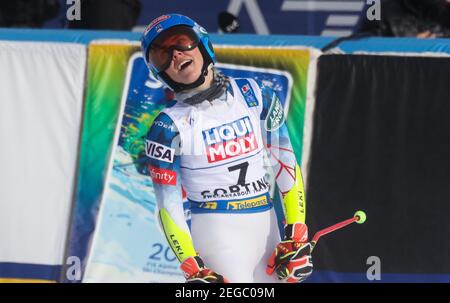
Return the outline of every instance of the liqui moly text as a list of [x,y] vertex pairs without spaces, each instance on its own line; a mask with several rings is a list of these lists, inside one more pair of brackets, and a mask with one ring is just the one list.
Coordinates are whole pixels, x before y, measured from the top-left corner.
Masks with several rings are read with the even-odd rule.
[[248,116],[246,116],[238,120],[216,127],[203,131],[203,138],[205,143],[208,162],[211,163],[224,160],[241,155],[246,154],[258,149],[258,145],[256,136]]

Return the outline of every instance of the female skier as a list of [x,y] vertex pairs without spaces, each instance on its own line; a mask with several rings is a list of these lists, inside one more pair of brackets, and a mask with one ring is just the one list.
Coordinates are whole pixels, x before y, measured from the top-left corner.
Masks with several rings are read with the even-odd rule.
[[[289,282],[302,282],[312,273],[311,247],[308,241],[308,230],[305,224],[305,204],[301,173],[291,146],[281,103],[274,92],[251,79],[230,79],[214,68],[215,57],[212,45],[206,30],[185,15],[167,14],[154,19],[146,29],[142,38],[142,49],[145,60],[152,74],[175,92],[176,102],[174,106],[166,108],[156,117],[148,133],[145,147],[146,165],[153,182],[159,209],[159,220],[167,240],[178,259],[188,282],[274,282],[278,280]],[[284,239],[280,239],[276,215],[271,201],[268,169],[273,169],[282,200],[285,218]],[[190,204],[191,214],[191,229],[186,222],[182,201],[183,190]],[[270,167],[264,164],[265,153],[270,161]]]

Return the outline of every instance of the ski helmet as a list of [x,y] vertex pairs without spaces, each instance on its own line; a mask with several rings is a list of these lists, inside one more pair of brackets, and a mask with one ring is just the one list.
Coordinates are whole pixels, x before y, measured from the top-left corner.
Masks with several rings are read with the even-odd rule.
[[[193,20],[183,15],[177,14],[166,14],[155,19],[148,25],[143,34],[141,40],[141,47],[145,61],[149,69],[155,77],[176,92],[197,87],[203,83],[208,72],[208,67],[215,62],[215,54],[207,31]],[[204,61],[200,77],[194,83],[188,84],[183,84],[174,81],[163,71],[169,66],[174,49],[184,51],[193,49],[198,46]],[[173,32],[185,34],[190,38],[190,42],[185,45],[179,45],[169,48],[166,52],[164,58],[161,58],[156,55],[152,57],[152,51],[155,47],[154,42],[158,42],[158,38],[164,38],[165,35],[169,36]],[[164,63],[164,59],[169,61]]]

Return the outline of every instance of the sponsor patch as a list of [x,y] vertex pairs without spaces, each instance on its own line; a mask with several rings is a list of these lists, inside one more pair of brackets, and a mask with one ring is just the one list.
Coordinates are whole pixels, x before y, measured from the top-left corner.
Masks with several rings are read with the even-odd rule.
[[254,208],[266,205],[268,205],[268,202],[266,196],[262,196],[257,198],[241,201],[237,201],[229,202],[227,206],[228,211],[229,210],[238,210]]
[[236,82],[237,83],[244,98],[248,106],[249,107],[253,107],[258,105],[258,101],[254,92],[248,80],[242,79],[237,79]]
[[175,186],[176,184],[177,175],[175,171],[149,166],[149,169],[150,175],[154,183],[156,183],[166,185],[171,185]]
[[205,209],[210,209],[214,210],[217,209],[217,202],[203,202],[197,207]]
[[258,196],[249,197],[245,199],[237,200],[219,200],[203,202],[199,202],[190,200],[190,208],[193,213],[203,213],[207,212],[216,213],[236,213],[241,212],[245,213],[250,212],[256,212],[272,208],[272,202],[268,191],[262,195]]
[[172,132],[174,132],[175,127],[174,124],[168,124],[160,120],[156,120],[158,121],[154,121],[152,126],[160,127],[171,131]]
[[175,149],[166,146],[150,140],[146,140],[145,145],[145,150],[147,157],[158,160],[170,163],[173,163],[175,151]]
[[203,138],[206,148],[207,159],[209,163],[212,163],[228,159],[241,155],[246,154],[258,149],[257,139],[250,121],[249,117],[246,116],[230,123],[229,123],[203,131]]
[[144,32],[144,35],[146,35],[154,26],[167,19],[171,17],[168,15],[163,15],[152,21],[147,27]]
[[281,103],[275,93],[273,93],[272,96],[271,105],[269,110],[267,116],[265,123],[265,127],[267,131],[274,131],[280,128],[283,124],[285,120],[284,111],[283,107]]

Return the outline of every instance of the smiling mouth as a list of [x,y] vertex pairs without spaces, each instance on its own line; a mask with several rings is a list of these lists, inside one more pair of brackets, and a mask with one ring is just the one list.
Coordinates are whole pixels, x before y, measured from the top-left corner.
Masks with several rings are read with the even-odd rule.
[[190,65],[193,61],[191,60],[186,60],[184,61],[180,64],[178,66],[178,70],[181,71],[183,70]]

